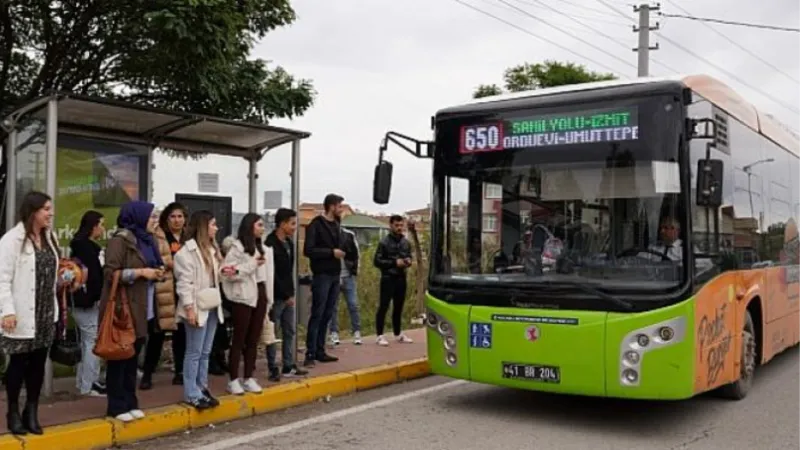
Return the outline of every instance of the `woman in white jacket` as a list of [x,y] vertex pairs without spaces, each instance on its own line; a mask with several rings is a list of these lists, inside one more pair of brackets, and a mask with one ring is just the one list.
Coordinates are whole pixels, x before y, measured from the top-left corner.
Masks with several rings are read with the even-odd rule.
[[220,269],[220,256],[215,240],[217,229],[216,220],[210,211],[197,211],[191,215],[187,229],[182,236],[183,246],[174,256],[174,273],[179,301],[176,313],[177,321],[185,324],[186,342],[183,371],[184,402],[200,410],[218,406],[219,402],[211,394],[208,388],[209,359],[217,326],[224,322],[219,289],[220,275],[227,276],[232,275],[232,269],[228,268]]
[[[264,221],[258,214],[248,213],[243,217],[238,232],[238,239],[233,242],[225,259],[225,265],[233,267],[234,275],[231,279],[223,281],[223,288],[232,305],[231,318],[233,322],[233,336],[229,356],[229,375],[228,392],[238,396],[248,392],[259,393],[262,389],[253,377],[258,348],[272,290],[273,259],[271,249],[261,244],[264,233]],[[244,382],[239,377],[239,366],[242,355],[244,355]]]
[[[2,334],[0,338],[0,348],[10,359],[5,376],[8,409],[7,414],[7,428],[12,434],[23,435],[28,433],[43,434],[38,419],[38,405],[48,352],[54,340],[59,306],[56,298],[58,263],[58,251],[50,230],[52,225],[53,207],[50,197],[44,193],[32,191],[24,196],[20,209],[20,221],[0,239],[0,315],[2,319]],[[23,383],[26,387],[26,405],[21,417],[19,410],[19,398]]]

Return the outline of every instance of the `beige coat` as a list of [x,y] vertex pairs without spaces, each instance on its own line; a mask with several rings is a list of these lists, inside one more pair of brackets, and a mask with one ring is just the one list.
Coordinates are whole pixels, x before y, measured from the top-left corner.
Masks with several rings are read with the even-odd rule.
[[172,331],[177,330],[176,321],[176,301],[174,287],[173,261],[172,253],[164,231],[159,228],[157,228],[154,234],[159,250],[162,259],[166,268],[164,281],[157,282],[155,285],[155,306],[154,310],[157,318],[157,323],[160,331],[164,331],[168,330]]
[[[199,310],[196,306],[196,295],[200,290],[215,286],[219,289],[219,283],[221,278],[220,267],[216,254],[215,249],[211,248],[211,258],[213,265],[211,272],[215,277],[213,281],[203,259],[196,241],[192,239],[186,242],[182,248],[176,254],[174,260],[174,271],[179,302],[176,313],[177,322],[186,322],[186,306],[193,306],[197,314],[199,328],[203,327],[207,321],[210,311]],[[225,322],[221,305],[215,309],[220,324]]]

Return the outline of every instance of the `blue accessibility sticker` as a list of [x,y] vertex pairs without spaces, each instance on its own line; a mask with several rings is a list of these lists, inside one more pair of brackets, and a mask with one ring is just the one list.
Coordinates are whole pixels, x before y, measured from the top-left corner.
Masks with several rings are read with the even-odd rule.
[[492,324],[490,323],[470,322],[470,346],[473,348],[477,348],[488,349],[492,347]]

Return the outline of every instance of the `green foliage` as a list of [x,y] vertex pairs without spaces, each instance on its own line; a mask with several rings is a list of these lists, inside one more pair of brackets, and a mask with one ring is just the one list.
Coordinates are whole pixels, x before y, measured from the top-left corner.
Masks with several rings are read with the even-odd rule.
[[79,94],[100,95],[133,101],[138,104],[265,123],[274,118],[290,118],[300,115],[312,105],[315,94],[311,81],[295,78],[279,66],[272,67],[265,61],[248,57],[256,41],[278,27],[290,24],[297,18],[288,0],[91,0],[76,2],[41,0],[1,0],[0,5],[0,115],[29,101],[53,91],[65,91]]
[[[616,79],[615,75],[595,72],[587,70],[584,66],[571,63],[564,63],[556,61],[547,61],[534,64],[526,63],[509,68],[504,72],[504,86],[506,92],[517,92],[557,86]],[[479,85],[473,93],[473,98],[480,98],[502,94],[504,90],[495,84],[490,85]]]

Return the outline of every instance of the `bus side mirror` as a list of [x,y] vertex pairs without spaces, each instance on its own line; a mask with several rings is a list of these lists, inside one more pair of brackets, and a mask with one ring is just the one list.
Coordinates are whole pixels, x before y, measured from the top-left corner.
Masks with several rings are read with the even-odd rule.
[[389,202],[391,187],[393,168],[392,164],[390,162],[382,160],[375,168],[373,186],[373,201],[377,204],[386,204]]
[[697,196],[696,201],[697,205],[712,208],[717,208],[722,205],[723,179],[723,161],[716,159],[702,159],[698,161],[697,174],[697,188],[696,186]]

